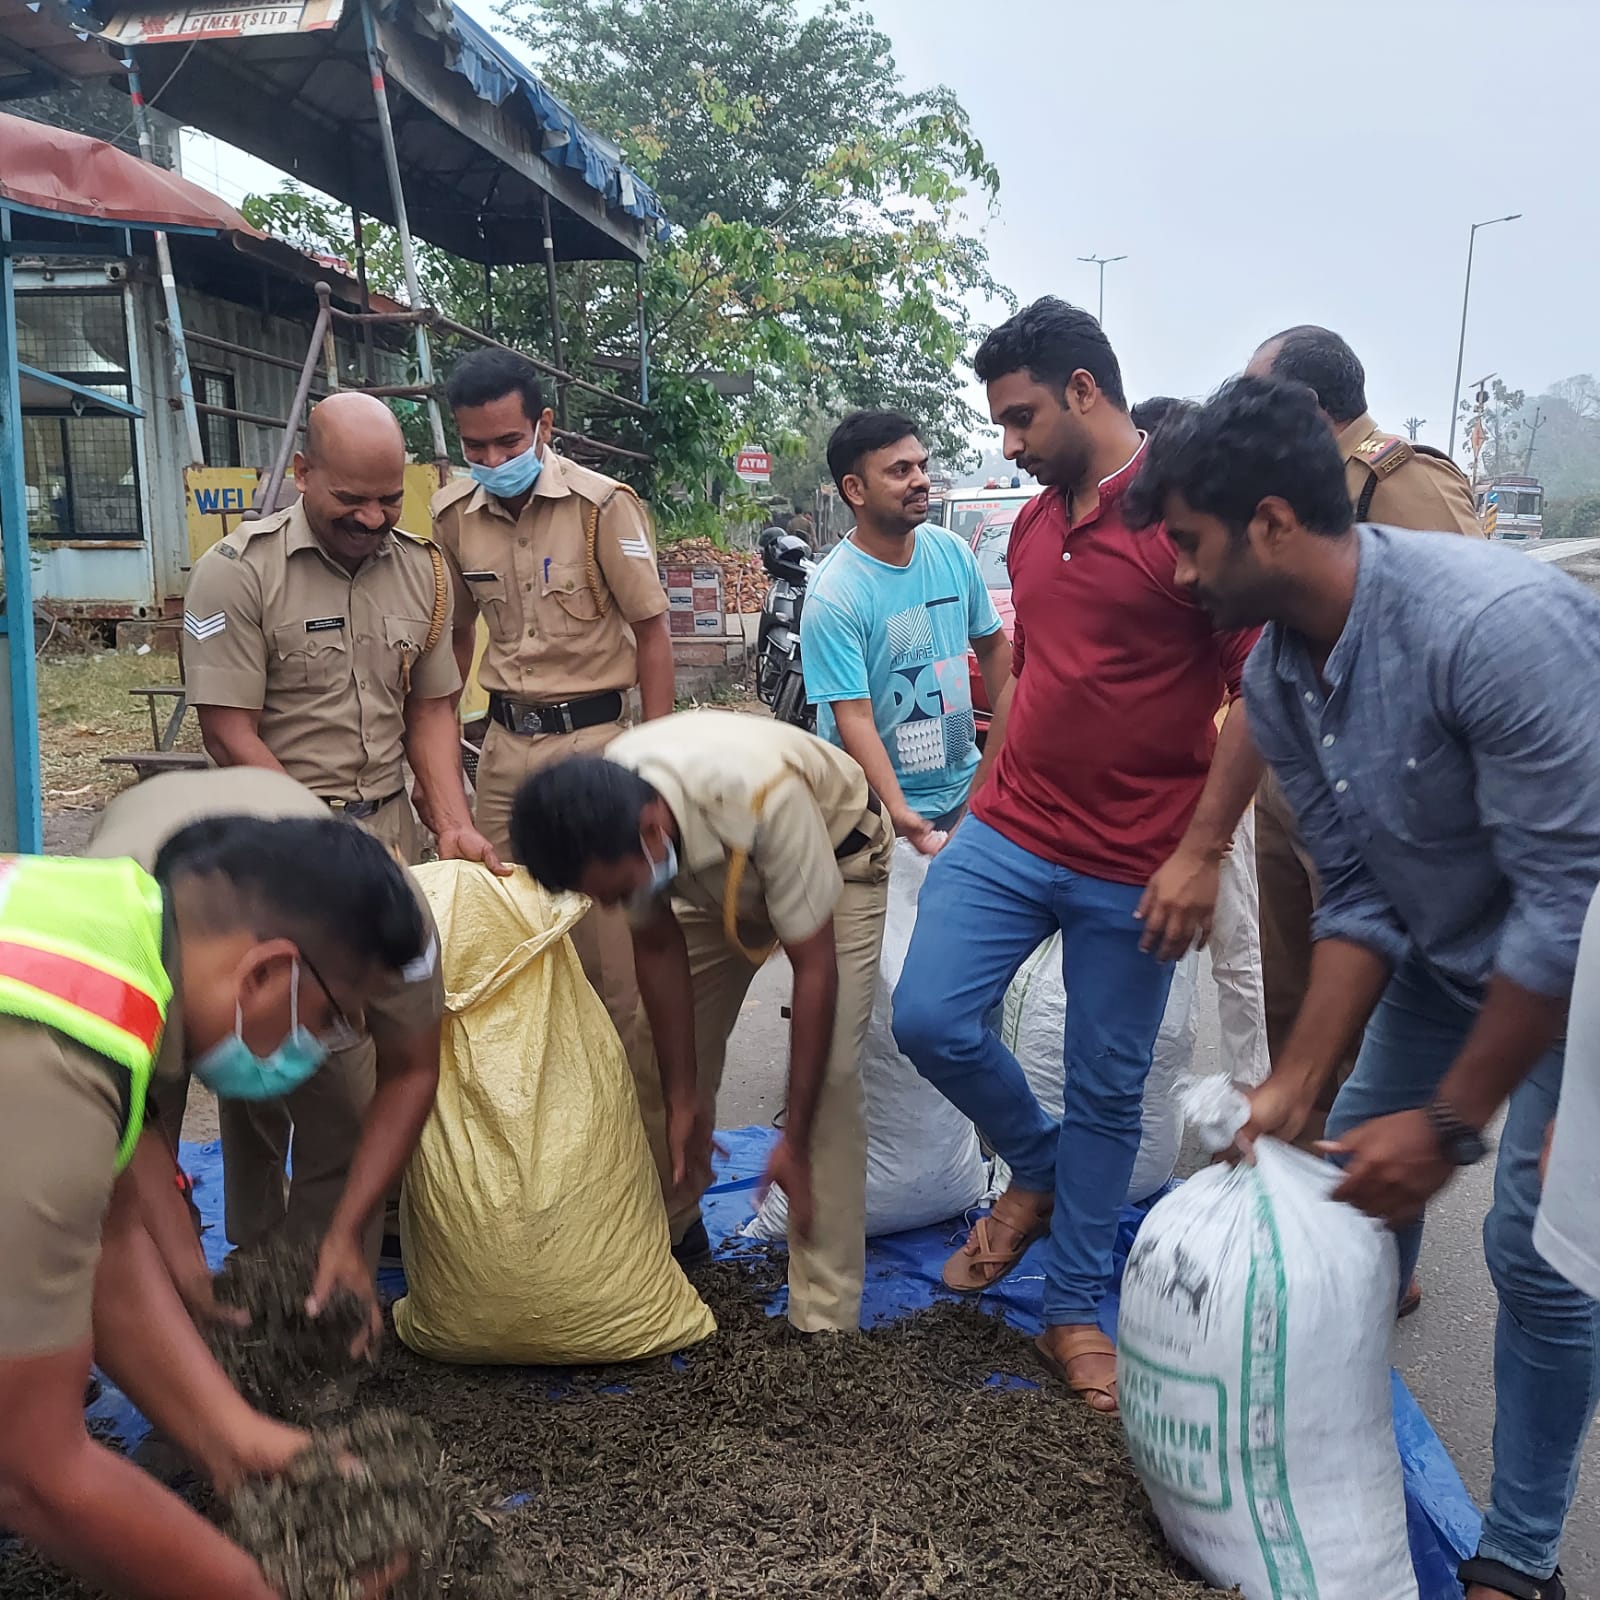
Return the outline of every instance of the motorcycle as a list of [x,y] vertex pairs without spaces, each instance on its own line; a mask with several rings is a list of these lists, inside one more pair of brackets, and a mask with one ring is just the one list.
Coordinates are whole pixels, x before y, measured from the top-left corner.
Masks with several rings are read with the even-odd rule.
[[807,701],[801,658],[800,624],[808,581],[817,569],[809,544],[801,537],[772,528],[763,533],[759,545],[762,562],[771,580],[758,624],[756,688],[759,700],[771,707],[776,719],[815,732],[815,710]]

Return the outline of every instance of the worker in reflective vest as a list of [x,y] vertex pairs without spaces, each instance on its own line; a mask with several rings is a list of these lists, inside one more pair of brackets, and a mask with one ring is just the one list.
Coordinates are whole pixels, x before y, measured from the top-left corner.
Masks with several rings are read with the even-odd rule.
[[132,861],[0,857],[0,1049],[7,1107],[0,1121],[0,1523],[94,1586],[140,1600],[215,1597],[270,1600],[273,1593],[253,1559],[156,1480],[87,1436],[81,1403],[93,1361],[118,1383],[161,1433],[189,1455],[224,1497],[244,1477],[281,1470],[308,1438],[247,1406],[210,1355],[196,1322],[219,1313],[163,1139],[142,1129],[151,1084],[182,1062],[221,1096],[248,1097],[286,1093],[360,1028],[367,1001],[424,951],[426,926],[401,869],[377,841],[333,819],[267,821],[230,817],[197,823],[173,836],[148,875]]

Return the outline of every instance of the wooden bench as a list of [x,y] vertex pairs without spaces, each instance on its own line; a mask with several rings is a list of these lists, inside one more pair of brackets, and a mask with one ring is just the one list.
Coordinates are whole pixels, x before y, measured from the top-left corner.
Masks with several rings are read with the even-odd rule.
[[[128,691],[130,696],[145,698],[149,713],[153,746],[158,753],[171,751],[179,732],[187,707],[186,687],[180,683],[132,688]],[[164,728],[160,724],[158,716],[158,702],[163,699],[171,699],[173,703]]]
[[140,781],[155,775],[168,772],[205,770],[210,765],[205,754],[173,751],[138,751],[100,758],[103,765],[133,767]]

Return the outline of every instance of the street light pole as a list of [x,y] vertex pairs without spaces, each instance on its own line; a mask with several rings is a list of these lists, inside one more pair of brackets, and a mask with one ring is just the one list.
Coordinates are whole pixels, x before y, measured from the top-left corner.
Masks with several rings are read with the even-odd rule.
[[1126,254],[1108,258],[1103,258],[1093,255],[1076,258],[1081,262],[1097,265],[1099,273],[1099,286],[1097,320],[1103,325],[1104,299],[1104,283],[1105,267],[1109,264],[1127,259]]
[[1453,461],[1454,446],[1460,398],[1461,377],[1463,366],[1475,234],[1480,228],[1520,219],[1523,214],[1517,213],[1471,224],[1464,289],[1457,362],[1451,406],[1449,440],[1447,453]]

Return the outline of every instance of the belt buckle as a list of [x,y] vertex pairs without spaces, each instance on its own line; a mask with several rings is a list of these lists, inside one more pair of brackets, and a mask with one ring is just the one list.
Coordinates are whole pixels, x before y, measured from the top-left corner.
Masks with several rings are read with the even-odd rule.
[[332,798],[325,801],[328,809],[337,814],[344,813],[351,803],[342,798]]
[[537,708],[525,707],[518,710],[517,731],[524,736],[538,735],[544,733],[541,711]]

